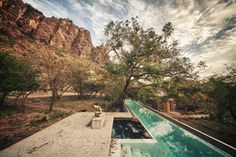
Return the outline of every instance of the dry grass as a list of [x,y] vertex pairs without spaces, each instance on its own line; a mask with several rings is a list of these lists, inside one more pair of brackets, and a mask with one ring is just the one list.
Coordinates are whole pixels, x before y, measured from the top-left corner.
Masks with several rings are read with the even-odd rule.
[[81,100],[78,100],[76,96],[72,95],[67,95],[60,99],[54,106],[54,111],[50,113],[48,111],[48,106],[50,97],[47,95],[43,96],[39,96],[33,95],[29,99],[26,105],[22,107],[23,106],[17,106],[5,107],[0,110],[0,150],[5,148],[33,134],[45,128],[66,117],[76,112],[92,112],[96,110],[93,107],[95,104],[104,107],[106,106],[106,101],[97,98],[93,98]]

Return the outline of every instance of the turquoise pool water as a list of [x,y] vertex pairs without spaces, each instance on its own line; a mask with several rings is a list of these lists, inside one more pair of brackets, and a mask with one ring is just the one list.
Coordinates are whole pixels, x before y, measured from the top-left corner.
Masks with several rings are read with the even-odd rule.
[[138,151],[142,156],[153,157],[232,157],[230,155],[196,136],[180,127],[171,122],[152,111],[134,101],[126,100],[125,102],[127,106],[131,111],[141,122],[153,137],[156,139],[157,143],[126,143],[122,144],[122,148],[128,146],[132,149],[132,154],[138,154],[134,151]]

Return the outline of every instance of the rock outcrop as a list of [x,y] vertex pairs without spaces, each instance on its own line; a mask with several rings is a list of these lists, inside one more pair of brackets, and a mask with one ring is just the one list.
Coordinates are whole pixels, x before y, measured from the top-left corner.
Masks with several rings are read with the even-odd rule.
[[103,65],[107,65],[109,62],[110,61],[104,58],[109,58],[108,54],[106,52],[106,48],[103,44],[100,46],[98,46],[93,49],[92,54],[90,59],[99,64],[102,62],[103,62]]
[[54,17],[49,18],[44,16],[41,12],[33,8],[31,5],[22,3],[22,0],[0,0],[0,39],[3,40],[11,39],[12,40],[26,39],[34,42],[37,44],[43,44],[51,46],[58,49],[62,50],[67,53],[71,53],[82,58],[91,60],[103,66],[109,62],[109,57],[106,53],[106,49],[103,45],[95,47],[93,46],[91,36],[89,31],[83,28],[76,26],[71,20],[62,18],[58,19]]

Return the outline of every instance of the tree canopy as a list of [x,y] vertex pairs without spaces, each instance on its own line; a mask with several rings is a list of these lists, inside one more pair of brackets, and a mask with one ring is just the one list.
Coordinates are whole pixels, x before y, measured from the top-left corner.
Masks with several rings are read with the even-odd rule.
[[236,122],[236,94],[235,96],[236,90],[236,64],[229,65],[231,66],[226,65],[226,68],[225,73],[223,73],[219,75],[215,75],[211,76],[205,84],[205,91],[203,92],[207,93],[210,98],[211,102],[215,104],[216,106],[215,115],[216,113],[216,118],[221,121],[224,121],[224,116],[228,113],[232,116],[235,122]]
[[107,44],[109,53],[114,56],[114,63],[108,65],[107,69],[109,73],[113,76],[118,77],[123,80],[121,93],[114,104],[120,106],[125,98],[126,97],[127,91],[131,84],[135,83],[137,85],[146,85],[148,84],[155,85],[154,82],[159,83],[157,80],[162,80],[167,77],[177,78],[182,77],[188,78],[197,75],[193,71],[193,66],[188,58],[180,56],[180,51],[177,47],[178,43],[170,38],[172,33],[175,30],[170,22],[165,25],[162,30],[162,34],[160,35],[155,32],[153,28],[145,29],[141,26],[136,18],[131,18],[131,20],[116,22],[111,21],[105,28],[105,34],[107,37]]
[[0,104],[2,105],[4,103],[5,97],[11,93],[12,92],[24,92],[28,91],[35,90],[39,87],[38,72],[33,69],[30,64],[24,63],[26,62],[19,61],[13,58],[13,57],[6,53],[0,52],[0,88],[1,100]]

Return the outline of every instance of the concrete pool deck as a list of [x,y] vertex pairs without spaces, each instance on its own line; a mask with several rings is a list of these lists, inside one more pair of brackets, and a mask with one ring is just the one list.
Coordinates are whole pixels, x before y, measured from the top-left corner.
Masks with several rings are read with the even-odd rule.
[[105,118],[106,118],[104,126],[102,129],[91,129],[88,125],[94,115],[94,112],[79,112],[81,113],[76,113],[52,125],[19,142],[1,151],[0,152],[0,157],[108,157],[110,148],[111,138],[113,119],[120,117],[133,117],[129,112],[104,112]]

